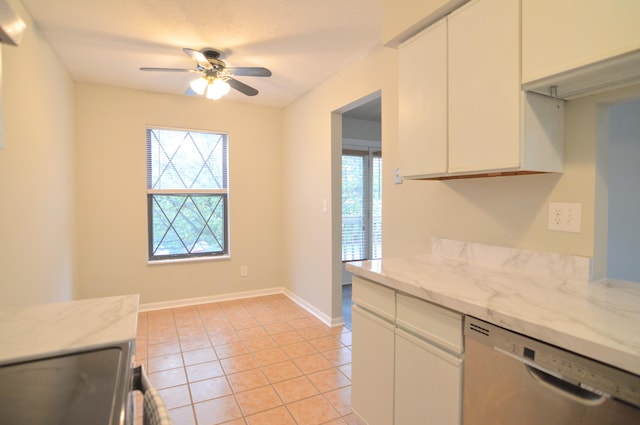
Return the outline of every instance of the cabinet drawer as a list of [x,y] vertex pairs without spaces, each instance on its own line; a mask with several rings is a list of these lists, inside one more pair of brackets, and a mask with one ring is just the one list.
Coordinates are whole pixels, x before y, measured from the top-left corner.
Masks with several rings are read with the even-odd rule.
[[419,299],[401,294],[397,294],[397,310],[396,323],[398,327],[418,336],[428,340],[452,352],[459,353],[463,353],[463,315],[453,311]]
[[352,282],[352,301],[356,304],[375,314],[376,314],[391,322],[395,320],[395,291],[382,285],[354,276]]

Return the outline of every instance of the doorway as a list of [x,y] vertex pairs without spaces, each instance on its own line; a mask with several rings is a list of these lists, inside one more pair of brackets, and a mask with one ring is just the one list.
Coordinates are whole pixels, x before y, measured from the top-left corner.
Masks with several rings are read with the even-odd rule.
[[640,99],[615,104],[609,107],[608,164],[607,170],[608,198],[607,259],[607,273],[605,277],[640,282],[640,265],[638,258],[640,251],[640,228],[637,221],[640,214],[640,191],[634,182],[640,181],[640,129]]
[[637,165],[640,160],[640,95],[640,85],[630,90],[615,91],[596,100],[595,106],[596,120],[596,145],[595,159],[596,165],[594,221],[593,279],[616,279],[640,282],[640,266],[637,259],[640,254],[640,228],[637,224],[637,218],[640,213],[640,191],[634,183],[640,178],[640,172]]
[[346,271],[345,264],[350,261],[358,261],[382,258],[382,167],[381,124],[381,98],[379,94],[356,106],[346,110],[342,114],[341,196],[342,202],[341,228],[342,316],[346,326],[351,329],[351,273]]

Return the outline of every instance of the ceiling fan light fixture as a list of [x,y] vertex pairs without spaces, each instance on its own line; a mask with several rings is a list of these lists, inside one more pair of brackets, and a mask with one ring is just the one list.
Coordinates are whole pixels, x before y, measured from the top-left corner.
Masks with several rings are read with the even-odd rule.
[[199,77],[190,82],[190,86],[193,91],[199,95],[203,95],[204,94],[206,89],[207,89],[208,81],[205,77]]
[[213,81],[210,81],[207,87],[206,93],[206,97],[211,100],[217,100],[228,93],[230,89],[230,85],[224,80],[220,78],[214,78]]
[[270,77],[272,74],[269,69],[261,67],[236,67],[228,68],[225,63],[220,58],[220,52],[213,49],[204,49],[200,51],[188,48],[182,50],[196,62],[196,69],[178,68],[169,68],[141,67],[140,71],[155,71],[197,73],[201,75],[190,82],[185,94],[190,96],[197,95],[204,96],[209,99],[216,100],[227,94],[232,88],[247,96],[255,96],[259,93],[258,90],[234,78],[236,76],[259,77]]

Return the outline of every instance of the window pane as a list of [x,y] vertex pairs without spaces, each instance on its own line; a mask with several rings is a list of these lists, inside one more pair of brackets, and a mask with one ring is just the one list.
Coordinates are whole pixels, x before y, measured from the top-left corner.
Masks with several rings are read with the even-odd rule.
[[162,258],[188,255],[223,254],[226,250],[226,236],[225,225],[226,195],[213,195],[209,194],[195,195],[164,195],[152,194],[149,198],[152,225],[150,231],[150,258]]
[[165,129],[147,128],[147,171],[149,240],[148,245],[150,260],[186,257],[223,255],[228,253],[228,168],[227,135],[223,133],[212,133]]
[[365,201],[364,180],[366,163],[365,161],[366,157],[359,155],[342,155],[342,261],[350,261],[366,259],[366,242]]
[[158,129],[147,129],[148,151],[148,189],[227,189],[226,168],[226,134],[188,132],[186,131]]

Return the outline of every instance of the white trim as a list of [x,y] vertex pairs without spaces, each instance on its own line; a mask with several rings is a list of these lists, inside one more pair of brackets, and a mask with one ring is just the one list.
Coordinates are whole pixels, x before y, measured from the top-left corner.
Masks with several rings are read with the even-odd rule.
[[266,289],[224,294],[201,297],[140,304],[139,311],[144,312],[170,308],[175,308],[208,303],[235,300],[269,295],[282,294],[286,296],[299,306],[331,328],[344,325],[343,317],[331,318],[303,299],[296,295],[288,289],[283,287],[275,287]]
[[228,189],[148,189],[147,192],[149,194],[161,194],[159,195],[166,194],[170,195],[179,194],[215,194],[228,195]]
[[174,263],[197,262],[207,261],[228,260],[232,257],[228,254],[223,255],[217,255],[194,257],[177,258],[173,258],[157,260],[147,260],[147,264],[151,266],[166,264]]
[[173,300],[151,303],[140,304],[139,311],[143,312],[171,308],[175,308],[208,303],[234,300],[254,297],[271,295],[284,293],[284,288],[279,287],[265,289],[240,292],[201,297]]
[[333,319],[325,314],[314,306],[298,296],[286,288],[283,288],[283,293],[294,302],[328,326],[333,327],[344,325],[344,322],[342,316]]
[[344,149],[349,149],[356,150],[360,149],[365,150],[368,148],[373,148],[377,150],[381,150],[381,141],[379,140],[358,139],[352,138],[348,138],[344,137],[342,147],[344,151]]
[[344,326],[345,324],[344,319],[343,321],[343,316],[341,316],[338,318],[332,319],[331,323],[329,326],[333,328],[333,327]]
[[182,127],[175,127],[163,125],[147,124],[145,127],[145,134],[147,129],[167,130],[172,131],[198,132],[204,133],[219,134],[229,135],[229,131],[221,131],[209,129],[200,128]]

